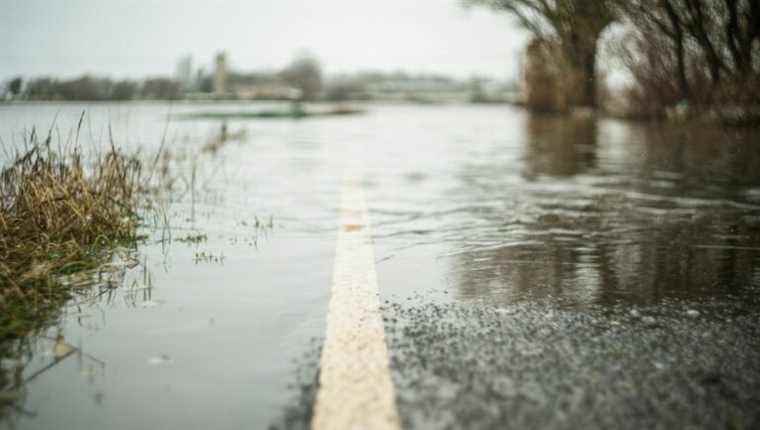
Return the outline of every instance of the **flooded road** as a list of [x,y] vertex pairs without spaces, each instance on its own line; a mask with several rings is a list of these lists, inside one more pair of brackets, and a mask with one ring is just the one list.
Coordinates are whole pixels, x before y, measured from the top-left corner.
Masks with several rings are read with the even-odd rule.
[[[494,304],[548,298],[566,306],[625,303],[656,303],[665,298],[699,298],[739,294],[758,285],[760,193],[760,151],[752,143],[757,136],[723,134],[707,130],[690,132],[650,128],[611,121],[577,121],[494,111],[462,113],[448,121],[462,125],[455,130],[419,119],[412,149],[400,146],[397,153],[372,154],[373,159],[382,159],[368,178],[381,260],[380,268],[425,252],[436,255],[425,272],[439,277],[420,286],[418,265],[411,289],[444,288],[461,300],[484,299]],[[420,156],[409,156],[410,151],[420,152]],[[400,279],[389,284],[405,283]]]
[[[83,109],[88,108],[87,142],[102,142],[110,124],[117,143],[151,154],[158,150],[163,135],[179,177],[163,222],[154,219],[144,228],[152,239],[132,257],[143,263],[119,273],[118,288],[76,299],[44,336],[2,344],[3,425],[25,428],[228,428],[303,427],[308,423],[326,318],[338,222],[342,171],[359,168],[373,226],[374,253],[399,413],[406,428],[641,427],[751,428],[760,422],[755,406],[760,400],[760,157],[758,133],[655,127],[610,120],[580,120],[534,116],[506,106],[369,106],[365,116],[300,120],[229,121],[229,131],[246,130],[246,138],[211,152],[201,150],[221,128],[219,121],[166,121],[168,115],[201,109],[192,105],[133,104],[87,105],[0,105],[0,133],[5,147],[18,143],[20,130],[36,125],[46,131],[55,117],[63,140]],[[220,104],[213,109],[241,109]]]

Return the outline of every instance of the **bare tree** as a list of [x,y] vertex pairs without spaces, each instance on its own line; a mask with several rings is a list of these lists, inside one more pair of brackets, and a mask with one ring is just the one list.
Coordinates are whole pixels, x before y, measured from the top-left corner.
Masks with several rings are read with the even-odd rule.
[[[671,71],[676,80],[680,99],[704,105],[723,103],[757,105],[760,95],[756,93],[760,79],[760,0],[616,0],[619,14],[637,30],[639,57],[630,57],[634,67],[649,69],[648,76],[637,76],[637,82],[643,79],[651,81],[659,73],[663,81],[669,79],[667,67],[660,67],[657,63],[676,65]],[[654,50],[667,59],[646,56],[645,52]]]
[[516,17],[521,25],[541,39],[556,38],[567,64],[572,68],[571,72],[580,84],[577,92],[570,97],[572,104],[591,107],[597,107],[596,90],[596,61],[598,41],[603,30],[616,19],[614,8],[611,0],[463,0],[465,4],[484,6],[510,13]]
[[318,61],[314,57],[304,54],[297,58],[287,67],[281,73],[282,78],[291,85],[297,88],[301,91],[300,100],[314,100],[318,96],[322,89],[322,76],[321,67]]

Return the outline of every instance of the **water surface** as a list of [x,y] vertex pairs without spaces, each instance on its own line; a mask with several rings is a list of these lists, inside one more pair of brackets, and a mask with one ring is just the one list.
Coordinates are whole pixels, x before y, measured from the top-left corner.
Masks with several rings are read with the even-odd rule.
[[[371,214],[381,293],[386,300],[499,307],[545,304],[571,310],[661,305],[682,314],[700,303],[738,303],[743,313],[756,311],[760,274],[760,153],[757,132],[649,126],[605,119],[587,120],[534,116],[508,106],[460,106],[370,105],[366,116],[288,120],[229,121],[229,131],[247,130],[247,138],[210,153],[200,149],[222,130],[219,121],[169,121],[170,114],[208,110],[209,106],[128,103],[124,104],[38,104],[0,105],[0,136],[6,149],[23,141],[22,133],[34,126],[66,141],[83,110],[87,111],[82,143],[96,147],[111,133],[118,145],[150,155],[163,145],[172,155],[171,168],[179,172],[166,217],[169,227],[157,219],[144,228],[152,237],[133,257],[143,263],[119,273],[118,288],[78,299],[65,308],[59,322],[42,336],[4,346],[1,383],[14,393],[3,422],[23,428],[259,428],[282,421],[283,411],[296,402],[300,387],[288,388],[306,359],[306,381],[317,373],[315,358],[324,330],[343,170],[361,168]],[[264,108],[241,104],[217,105],[212,109],[233,110]],[[179,240],[200,234],[207,236],[197,244]],[[62,341],[76,352],[61,358]]]

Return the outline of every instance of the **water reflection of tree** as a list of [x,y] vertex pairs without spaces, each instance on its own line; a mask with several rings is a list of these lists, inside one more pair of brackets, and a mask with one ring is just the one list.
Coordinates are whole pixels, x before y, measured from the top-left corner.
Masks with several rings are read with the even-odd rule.
[[528,115],[526,119],[525,127],[526,131],[526,138],[524,150],[524,164],[523,175],[526,179],[531,180],[543,175],[550,176],[570,176],[582,173],[595,166],[598,134],[598,128],[597,121],[592,118],[572,118],[543,115]]
[[19,405],[25,400],[25,393],[21,388],[23,385],[24,358],[29,355],[28,342],[13,341],[0,344],[0,423],[8,420],[10,415],[23,412]]
[[[82,349],[69,344],[60,332],[56,337],[38,336],[5,343],[0,351],[3,363],[0,367],[0,416],[0,422],[6,421],[11,422],[18,416],[35,417],[35,413],[24,408],[28,384],[56,368],[59,364],[73,357],[77,359],[80,372],[84,370],[85,362],[102,370],[106,367],[104,362],[86,353]],[[50,357],[41,367],[31,370],[35,357],[41,350],[45,350]]]
[[[85,368],[90,369],[104,369],[106,363],[85,352],[82,348],[68,343],[60,328],[69,311],[80,315],[84,307],[93,310],[100,307],[113,305],[120,298],[126,306],[135,307],[139,302],[151,301],[152,289],[151,276],[145,265],[139,266],[132,256],[127,256],[119,263],[108,264],[94,271],[77,273],[60,281],[74,285],[74,290],[79,292],[61,309],[55,309],[56,315],[48,315],[50,323],[25,337],[13,339],[5,339],[0,342],[0,424],[13,424],[20,416],[34,417],[35,413],[24,408],[30,383],[55,370],[59,364],[72,359],[76,359],[81,373],[92,376],[92,372],[84,372]],[[81,326],[84,322],[78,316],[77,321]],[[95,398],[97,402],[101,394],[96,394]]]
[[618,160],[626,171],[639,180],[637,185],[640,191],[647,191],[657,184],[654,180],[661,179],[663,173],[676,178],[672,182],[674,193],[693,196],[709,196],[711,190],[721,193],[723,197],[740,197],[748,188],[760,186],[760,152],[757,147],[757,143],[760,139],[760,132],[755,130],[727,129],[704,127],[676,127],[636,125],[626,127],[622,138],[628,143],[623,145],[625,160]]
[[503,185],[479,188],[476,181],[469,184],[470,199],[485,201],[520,199],[513,212],[499,215],[472,213],[474,224],[491,223],[490,231],[499,232],[502,246],[473,247],[452,257],[451,272],[461,298],[485,297],[500,303],[532,299],[550,298],[569,305],[628,302],[651,303],[667,298],[725,297],[729,294],[750,300],[752,290],[760,287],[757,273],[760,266],[760,219],[757,215],[760,202],[747,200],[747,190],[760,184],[760,153],[749,154],[748,136],[703,131],[696,134],[683,131],[633,127],[612,145],[620,145],[616,158],[608,160],[577,153],[572,143],[597,135],[595,124],[578,125],[561,119],[538,119],[529,121],[524,160],[525,178],[533,182],[541,175],[554,177],[579,174],[595,163],[603,185],[589,187],[516,187],[505,179]]

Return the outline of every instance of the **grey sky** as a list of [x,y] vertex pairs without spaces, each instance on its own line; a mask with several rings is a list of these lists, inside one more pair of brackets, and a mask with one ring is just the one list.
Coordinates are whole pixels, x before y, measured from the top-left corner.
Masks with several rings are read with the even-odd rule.
[[192,54],[196,63],[209,67],[215,51],[227,49],[233,67],[244,69],[282,67],[300,50],[307,49],[317,55],[329,73],[375,68],[387,70],[401,68],[412,72],[437,71],[462,77],[479,74],[501,78],[515,75],[518,52],[527,39],[525,33],[518,30],[509,16],[478,9],[464,10],[457,0],[223,0],[3,0],[3,11],[0,15],[0,37],[4,45],[0,60],[0,79],[16,75],[35,76],[47,74],[69,76],[88,72],[119,77],[171,74],[179,57],[186,53]]

